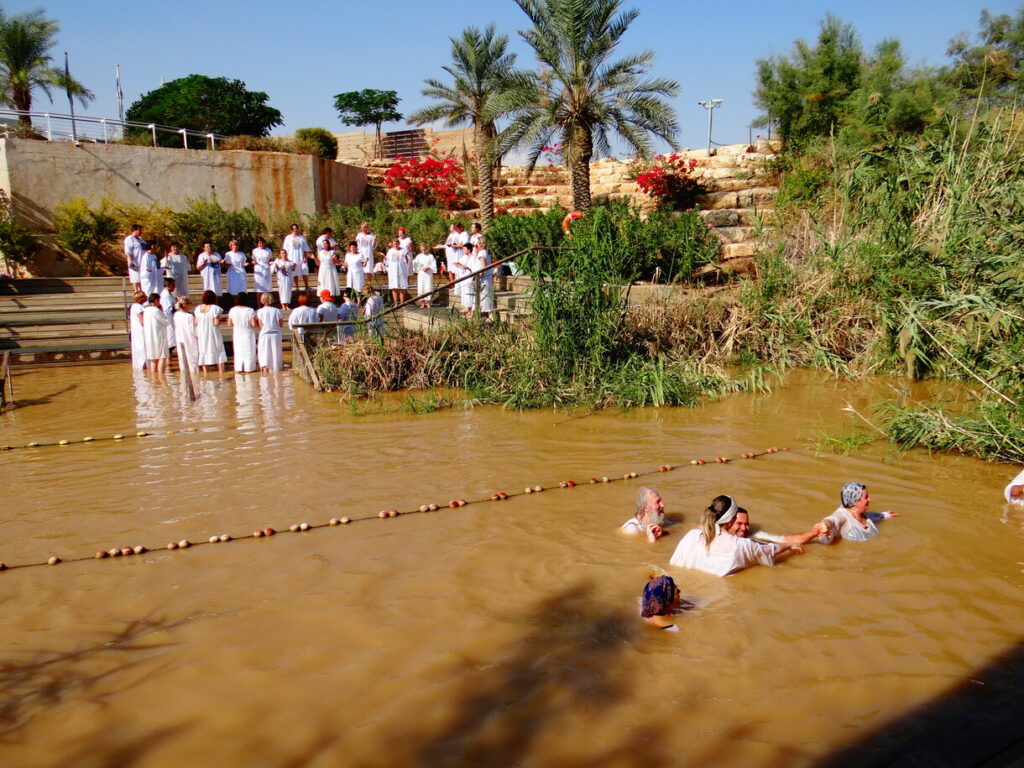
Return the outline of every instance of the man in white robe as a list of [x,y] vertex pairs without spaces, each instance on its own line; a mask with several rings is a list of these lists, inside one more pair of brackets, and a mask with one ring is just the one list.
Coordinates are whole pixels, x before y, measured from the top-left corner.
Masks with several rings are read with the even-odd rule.
[[123,248],[126,258],[128,275],[134,291],[138,291],[142,289],[139,271],[143,253],[145,249],[145,243],[141,237],[142,227],[138,224],[131,224],[131,234],[124,238]]
[[304,289],[308,291],[310,286],[309,279],[309,268],[307,256],[312,250],[297,224],[290,225],[290,233],[284,239],[282,247],[288,254],[288,258],[295,266],[292,279],[297,279],[300,275],[303,281]]

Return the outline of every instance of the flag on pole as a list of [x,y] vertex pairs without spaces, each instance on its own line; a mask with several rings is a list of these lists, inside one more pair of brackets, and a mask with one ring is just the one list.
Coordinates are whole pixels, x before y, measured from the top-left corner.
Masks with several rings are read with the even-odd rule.
[[119,119],[123,125],[124,119],[124,99],[120,75],[120,68],[118,63],[116,66],[116,91]]
[[65,74],[66,78],[65,85],[67,95],[69,102],[71,121],[72,141],[78,144],[74,112],[74,103],[71,88],[71,79],[69,67],[69,60],[67,52],[65,52]]

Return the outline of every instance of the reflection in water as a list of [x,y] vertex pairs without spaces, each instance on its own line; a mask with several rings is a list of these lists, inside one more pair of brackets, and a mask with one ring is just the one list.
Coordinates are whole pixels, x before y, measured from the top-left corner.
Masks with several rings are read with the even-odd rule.
[[[54,387],[45,372],[19,375],[19,394],[41,402],[0,416],[9,443],[151,430],[153,437],[0,454],[5,514],[0,517],[0,561],[22,562],[141,543],[148,546],[343,516],[359,517],[459,498],[676,464],[675,472],[388,520],[212,546],[3,574],[4,643],[0,672],[14,703],[6,722],[17,726],[0,743],[0,763],[7,765],[343,764],[348,765],[809,765],[945,691],[1024,636],[1024,525],[1000,497],[1007,470],[961,457],[892,452],[881,443],[853,456],[815,455],[801,447],[823,427],[843,432],[845,402],[866,409],[884,383],[827,383],[798,375],[772,396],[740,395],[700,409],[652,409],[567,420],[564,414],[477,409],[410,416],[398,411],[399,398],[380,400],[395,413],[355,417],[337,395],[317,395],[291,374],[197,376],[197,400],[185,397],[179,373],[155,379],[109,366],[61,371],[70,392],[45,402]],[[667,557],[713,495],[730,492],[766,530],[800,530],[834,509],[839,486],[853,478],[868,484],[875,506],[901,512],[870,543],[815,546],[777,568],[760,568],[723,579],[669,567]],[[671,637],[639,623],[636,598],[651,571],[670,573],[694,607]],[[155,626],[119,654],[85,653],[55,665],[32,649],[80,649],[130,616],[208,617],[171,628]],[[635,490],[644,483],[656,485],[679,525],[654,546],[615,531],[632,512]],[[794,451],[748,461],[692,467],[688,460],[789,444]],[[19,666],[36,662],[55,672],[20,677]]]

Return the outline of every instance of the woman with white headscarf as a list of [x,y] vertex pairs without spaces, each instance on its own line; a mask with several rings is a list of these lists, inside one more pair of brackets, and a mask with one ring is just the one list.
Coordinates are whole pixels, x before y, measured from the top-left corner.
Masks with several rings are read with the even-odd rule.
[[773,566],[780,555],[787,551],[802,552],[801,545],[822,534],[824,528],[820,524],[805,533],[786,536],[780,542],[762,543],[743,536],[749,526],[746,511],[739,507],[731,496],[721,495],[716,497],[704,511],[700,528],[689,531],[680,542],[670,560],[670,564],[679,567],[696,569],[719,576],[725,576],[754,565]]
[[823,519],[819,525],[823,525],[827,530],[821,537],[823,543],[831,543],[838,538],[854,541],[865,541],[879,534],[876,522],[899,515],[893,511],[876,512],[868,511],[870,499],[866,486],[858,482],[849,482],[843,486],[840,492],[841,505],[830,515]]

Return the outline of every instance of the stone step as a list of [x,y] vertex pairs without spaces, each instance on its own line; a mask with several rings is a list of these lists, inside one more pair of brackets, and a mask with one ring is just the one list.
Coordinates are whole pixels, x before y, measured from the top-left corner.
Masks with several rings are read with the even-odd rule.
[[721,260],[726,261],[737,258],[754,256],[757,252],[757,243],[749,242],[731,243],[723,244],[720,253]]
[[731,244],[756,241],[756,228],[745,226],[726,226],[724,227],[715,227],[710,230],[727,244]]
[[760,223],[768,223],[774,215],[774,209],[770,208],[757,209],[747,208],[734,209],[699,210],[698,214],[705,221],[715,227],[736,226],[756,226]]
[[777,187],[755,187],[741,191],[729,191],[711,192],[698,197],[697,202],[702,208],[711,210],[724,209],[751,208],[771,205],[777,195]]

